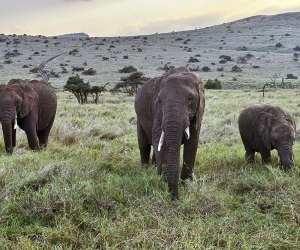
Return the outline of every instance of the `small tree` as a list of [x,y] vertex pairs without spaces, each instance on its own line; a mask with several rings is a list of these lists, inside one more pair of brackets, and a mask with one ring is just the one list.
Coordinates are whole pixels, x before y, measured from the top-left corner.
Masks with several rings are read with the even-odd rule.
[[64,90],[68,91],[75,95],[76,99],[77,99],[78,103],[82,104],[87,102],[87,95],[89,91],[90,87],[89,83],[86,83],[80,78],[78,74],[75,76],[73,76],[69,77],[64,87]]
[[137,93],[138,88],[143,85],[146,80],[148,80],[149,79],[143,76],[145,75],[141,72],[137,71],[132,73],[127,77],[123,77],[121,78],[121,82],[117,83],[113,89],[112,88],[112,92],[119,92],[126,93],[130,96],[132,96]]
[[90,93],[92,96],[94,103],[98,103],[99,98],[101,93],[107,91],[105,87],[103,86],[92,86],[90,90]]

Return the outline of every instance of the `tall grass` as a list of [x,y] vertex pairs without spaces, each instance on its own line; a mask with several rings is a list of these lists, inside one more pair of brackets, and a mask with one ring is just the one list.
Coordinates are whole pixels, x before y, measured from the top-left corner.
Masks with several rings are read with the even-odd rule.
[[[300,150],[299,135],[294,146],[295,164],[294,169],[286,173],[278,167],[276,152],[272,152],[272,164],[262,166],[258,154],[256,165],[245,164],[243,146],[239,137],[236,121],[239,113],[246,105],[256,102],[261,98],[261,93],[252,91],[206,91],[206,107],[201,134],[201,142],[197,155],[194,181],[180,183],[180,200],[171,202],[164,179],[157,176],[154,165],[141,167],[136,135],[136,118],[133,107],[133,97],[105,94],[99,104],[78,105],[73,97],[66,93],[58,93],[59,107],[56,120],[50,136],[49,148],[38,152],[29,151],[24,132],[18,130],[18,144],[13,156],[5,155],[3,138],[0,138],[0,243],[1,249],[106,249],[157,249],[161,248],[174,249],[216,249],[220,248],[237,249],[299,249],[300,221],[300,177]],[[280,106],[294,114],[298,126],[300,117],[299,100],[300,91],[278,91],[267,93],[266,102]]]

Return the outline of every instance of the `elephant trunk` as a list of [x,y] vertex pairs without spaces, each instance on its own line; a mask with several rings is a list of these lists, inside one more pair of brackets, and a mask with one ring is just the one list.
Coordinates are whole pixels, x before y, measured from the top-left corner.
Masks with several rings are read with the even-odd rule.
[[292,146],[288,144],[283,144],[285,145],[280,145],[277,149],[280,160],[280,164],[282,164],[285,169],[289,169],[293,164],[293,159]]
[[5,147],[6,151],[8,154],[12,154],[13,150],[12,141],[12,122],[10,121],[6,121],[8,122],[2,122],[3,135],[4,139]]
[[165,111],[163,129],[165,133],[164,137],[166,142],[167,150],[167,179],[169,191],[174,199],[178,199],[178,191],[179,171],[180,151],[180,147],[182,140],[185,126],[184,121],[184,117],[181,106],[173,106]]

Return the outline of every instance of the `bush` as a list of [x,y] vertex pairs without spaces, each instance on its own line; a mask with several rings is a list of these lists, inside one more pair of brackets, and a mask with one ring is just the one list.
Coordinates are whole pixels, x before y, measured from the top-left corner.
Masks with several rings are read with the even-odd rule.
[[70,51],[69,54],[70,55],[71,55],[75,56],[78,52],[78,50],[76,49],[74,49]]
[[291,74],[288,74],[286,75],[286,79],[298,79],[298,77],[290,73]]
[[170,70],[176,68],[172,65],[171,64],[169,61],[168,63],[166,63],[163,67],[159,67],[158,70],[165,70],[163,71],[168,72]]
[[300,51],[300,46],[295,46],[297,47],[293,48],[294,51]]
[[242,69],[236,65],[232,67],[231,72],[242,72]]
[[205,84],[204,87],[207,89],[222,89],[222,86],[221,81],[216,78],[217,79],[211,80],[213,79],[208,79]]
[[94,68],[89,68],[88,70],[84,70],[82,73],[82,74],[87,75],[96,75],[97,74],[96,70],[92,69]]
[[232,61],[232,58],[230,56],[222,55],[218,58],[221,59],[222,59],[226,61]]
[[199,61],[198,59],[194,57],[190,57],[188,61],[190,63],[200,62]]
[[276,43],[275,47],[278,48],[284,47],[283,46],[283,44],[281,43]]
[[130,73],[138,71],[137,70],[135,67],[131,66],[126,66],[124,67],[117,72],[122,73]]
[[203,66],[205,67],[202,67],[202,71],[205,72],[209,72],[210,70],[211,69],[207,66]]
[[82,67],[72,67],[72,70],[73,72],[84,71],[84,68]]

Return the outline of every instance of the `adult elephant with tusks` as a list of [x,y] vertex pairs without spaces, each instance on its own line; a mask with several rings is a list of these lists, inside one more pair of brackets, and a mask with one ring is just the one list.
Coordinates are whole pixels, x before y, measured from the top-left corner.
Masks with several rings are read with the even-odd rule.
[[183,165],[181,173],[181,179],[192,179],[193,170],[196,156],[202,119],[205,105],[204,92],[203,84],[198,75],[190,72],[185,67],[180,67],[172,70],[161,76],[149,80],[142,86],[137,95],[135,101],[135,108],[137,115],[137,131],[140,154],[142,164],[148,164],[150,160],[151,145],[153,145],[153,161],[156,161],[158,174],[162,174],[164,166],[166,169],[166,178],[171,196],[175,199],[179,197],[178,191],[180,152],[180,146],[184,143],[183,161]]
[[0,121],[2,125],[4,139],[6,152],[10,154],[13,152],[13,148],[16,144],[16,131],[17,125],[23,130],[25,131],[27,136],[29,147],[34,150],[38,150],[42,147],[46,147],[48,143],[48,137],[55,117],[57,106],[57,99],[53,89],[49,84],[35,80],[29,81],[25,81],[18,79],[11,79],[7,85],[0,85]]

